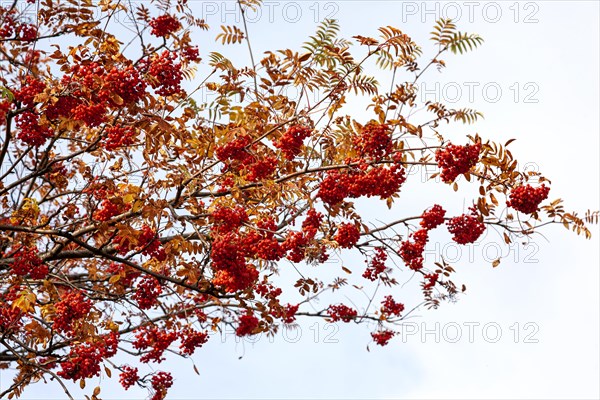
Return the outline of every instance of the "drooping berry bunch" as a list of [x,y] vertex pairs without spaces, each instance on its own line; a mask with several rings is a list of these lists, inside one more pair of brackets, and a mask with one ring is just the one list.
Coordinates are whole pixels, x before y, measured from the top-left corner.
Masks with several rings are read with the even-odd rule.
[[439,205],[435,204],[432,208],[426,211],[422,214],[420,224],[423,228],[429,230],[434,229],[439,225],[443,224],[446,211]]
[[34,106],[35,102],[34,100],[37,95],[43,92],[46,88],[46,84],[42,81],[29,75],[25,76],[25,82],[22,84],[21,89],[15,92],[15,99],[21,102],[24,107],[30,108]]
[[103,88],[99,93],[99,99],[108,101],[114,106],[129,105],[138,101],[145,95],[147,85],[140,74],[140,71],[132,65],[128,65],[120,68],[115,66],[107,73],[103,79],[104,83]]
[[188,327],[183,329],[179,332],[181,344],[179,346],[181,354],[186,355],[191,355],[200,347],[208,341],[208,334],[205,332],[201,332],[196,330]]
[[236,336],[245,336],[253,334],[259,325],[259,319],[250,312],[239,317],[238,326],[236,330]]
[[[19,16],[17,15],[18,7],[13,6],[8,8],[0,6],[0,39],[11,40],[17,40],[29,42],[37,39],[38,35],[38,30],[35,25],[19,21]],[[33,1],[29,0],[27,1],[31,3]]]
[[23,288],[19,285],[12,285],[0,294],[0,333],[4,334],[9,332],[18,330],[22,327],[24,314],[22,310],[18,307],[12,306]]
[[60,363],[61,370],[57,372],[57,376],[75,381],[82,379],[98,376],[100,372],[100,363],[105,359],[116,355],[118,339],[117,334],[112,333],[99,338],[96,342],[87,341],[71,347],[70,352],[65,360]]
[[439,278],[439,274],[438,273],[435,273],[431,274],[425,274],[424,277],[425,281],[423,284],[423,290],[427,290],[434,287],[436,284]]
[[287,160],[293,160],[301,151],[301,147],[305,139],[310,136],[312,129],[308,127],[300,125],[292,125],[287,130],[280,138],[273,143],[275,147],[281,150]]
[[94,212],[93,217],[96,221],[100,221],[102,222],[110,220],[110,219],[127,211],[131,208],[131,204],[123,203],[121,198],[111,198],[102,200],[100,207]]
[[328,309],[329,317],[332,322],[342,321],[347,323],[350,322],[356,318],[358,314],[356,310],[343,304],[336,305],[330,305]]
[[104,148],[109,151],[115,150],[119,148],[124,148],[132,145],[135,141],[137,134],[133,128],[129,127],[112,126],[105,129],[106,137],[103,143]]
[[382,199],[386,199],[398,192],[401,186],[406,180],[404,168],[396,164],[389,167],[381,166],[377,166],[369,167],[365,164],[354,170],[341,172],[337,171],[329,171],[319,186],[318,196],[324,202],[331,205],[337,204],[348,198],[357,198],[363,196],[378,196]]
[[511,207],[526,214],[532,214],[537,211],[541,202],[548,198],[550,188],[543,184],[539,187],[535,188],[528,184],[526,185],[518,186],[511,191],[509,201],[507,201],[507,206]]
[[72,333],[74,328],[73,323],[87,316],[92,308],[92,302],[78,290],[72,290],[63,294],[60,300],[55,305],[55,314],[52,325],[54,329],[60,332]]
[[383,346],[387,345],[390,340],[395,336],[396,332],[389,330],[385,329],[376,332],[372,332],[371,335],[373,339],[377,345]]
[[39,116],[33,112],[29,111],[26,111],[19,114],[15,117],[17,127],[19,130],[16,137],[28,145],[38,147],[46,143],[48,139],[53,137],[54,134],[52,129],[41,124]]
[[136,384],[139,379],[138,368],[132,367],[126,365],[121,367],[121,372],[119,377],[119,381],[125,390],[127,390],[131,387]]
[[402,242],[400,248],[400,255],[405,264],[411,269],[416,271],[422,269],[424,261],[423,253],[428,240],[428,229],[420,229],[410,235],[413,241],[407,240]]
[[270,314],[276,318],[280,318],[285,324],[289,324],[293,323],[296,319],[296,314],[299,308],[299,304],[293,305],[288,303],[285,307],[279,306],[271,306]]
[[453,234],[453,240],[459,244],[466,244],[475,242],[481,235],[485,231],[485,227],[484,223],[480,221],[480,218],[475,208],[471,206],[469,214],[464,214],[450,219],[447,223],[449,232]]
[[383,247],[378,247],[374,249],[375,251],[375,256],[371,260],[368,266],[364,272],[362,276],[367,279],[374,281],[378,278],[380,274],[384,273],[387,269],[385,263],[388,257],[386,252]]
[[155,90],[158,95],[165,96],[169,96],[184,92],[180,85],[183,78],[183,74],[181,68],[181,63],[176,62],[177,57],[175,53],[165,50],[160,55],[156,55],[150,60],[144,60],[140,64],[142,70],[150,76],[149,82],[151,86]]
[[167,257],[166,252],[157,236],[157,232],[147,225],[143,225],[140,234],[138,238],[138,243],[136,249],[142,252],[143,255],[149,256],[155,259],[160,262],[165,261]]
[[464,146],[449,144],[444,148],[437,150],[435,158],[438,164],[438,167],[442,170],[441,175],[442,181],[446,183],[452,183],[459,175],[467,173],[477,164],[481,150],[481,143],[479,142],[473,145],[468,144]]
[[49,274],[48,266],[39,258],[37,249],[32,247],[22,247],[14,255],[14,260],[11,264],[11,269],[14,274],[21,276],[28,276],[33,279],[43,279]]
[[173,378],[171,373],[160,371],[152,376],[151,381],[152,389],[154,390],[154,394],[150,400],[162,400],[166,398],[167,390],[169,388],[173,385]]
[[363,127],[359,135],[353,141],[361,157],[369,157],[375,159],[380,159],[388,155],[392,151],[393,147],[391,136],[391,132],[388,125],[374,122],[370,122],[365,126]]
[[[299,262],[305,259],[306,255],[306,251],[310,243],[312,242],[316,235],[323,219],[323,214],[311,208],[307,211],[307,216],[303,222],[301,232],[290,232],[287,237],[282,246],[285,251],[289,252],[287,258],[293,262]],[[324,249],[322,251],[321,257],[325,256]]]
[[350,249],[359,241],[360,237],[360,232],[356,225],[351,223],[344,223],[339,226],[335,238],[340,247]]
[[144,353],[140,358],[140,362],[145,363],[153,362],[160,363],[166,359],[162,356],[170,345],[177,340],[177,333],[171,330],[161,329],[156,326],[144,326],[144,327],[137,329],[135,333],[135,339],[132,344],[133,348],[144,351]]
[[416,271],[422,269],[424,261],[423,253],[428,240],[428,231],[434,229],[444,222],[445,211],[441,206],[436,204],[430,209],[422,213],[420,224],[423,228],[411,234],[413,241],[407,240],[401,243],[400,254],[402,259],[409,268]]
[[158,297],[162,294],[162,286],[159,280],[154,277],[149,275],[144,275],[146,276],[142,277],[136,286],[136,289],[133,295],[133,298],[137,303],[141,310],[148,309],[156,305]]
[[253,154],[248,150],[251,146],[252,140],[249,136],[245,135],[236,138],[223,145],[217,147],[215,151],[218,160],[225,164],[223,171],[231,171],[235,173],[245,173],[244,177],[249,181],[254,182],[270,177],[275,171],[277,164],[277,158],[267,155],[260,157]]
[[181,29],[181,23],[175,18],[171,15],[165,14],[150,20],[149,25],[152,29],[151,34],[158,37],[164,37],[169,35]]
[[392,315],[399,316],[403,312],[405,308],[404,304],[396,302],[391,295],[387,295],[382,302],[381,313],[388,315]]
[[0,100],[0,126],[2,126],[7,123],[6,122],[7,115],[9,111],[11,108],[11,102],[10,102],[6,100],[2,100],[1,102]]

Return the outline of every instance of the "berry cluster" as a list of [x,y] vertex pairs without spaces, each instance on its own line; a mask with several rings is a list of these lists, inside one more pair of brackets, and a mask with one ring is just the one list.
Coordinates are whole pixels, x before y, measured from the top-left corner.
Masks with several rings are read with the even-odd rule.
[[61,371],[57,372],[58,376],[75,381],[82,379],[90,378],[99,375],[100,371],[100,364],[103,359],[111,357],[116,353],[116,344],[119,340],[114,333],[106,337],[101,338],[96,342],[84,342],[71,348],[68,358],[60,363]]
[[387,259],[387,254],[382,246],[375,248],[375,256],[371,260],[370,264],[364,272],[362,276],[367,279],[374,281],[378,278],[380,274],[384,273],[386,269],[385,262]]
[[93,218],[97,221],[101,221],[102,222],[107,221],[116,216],[128,211],[131,205],[122,202],[121,199],[104,199],[101,204],[101,208],[97,209],[93,214]]
[[137,249],[141,251],[143,255],[149,256],[155,259],[160,262],[165,261],[167,257],[165,250],[157,236],[156,232],[151,228],[147,225],[143,225],[141,232],[138,238],[138,242]]
[[239,317],[238,326],[236,330],[236,335],[241,337],[243,336],[252,335],[259,326],[259,321],[250,311],[246,314]]
[[392,151],[393,147],[390,129],[386,124],[380,124],[375,122],[371,122],[362,128],[359,136],[354,139],[354,144],[362,157],[371,157],[375,159],[380,159],[388,155]]
[[247,246],[242,246],[243,242],[237,233],[230,232],[219,236],[213,241],[211,251],[211,265],[215,273],[212,282],[218,286],[222,286],[227,292],[233,292],[245,289],[249,287],[255,282],[258,277],[258,271],[250,264],[246,263]]
[[71,115],[73,119],[81,121],[88,126],[93,127],[98,126],[105,121],[106,117],[106,109],[105,105],[101,104],[85,104],[81,103],[74,107],[71,111]]
[[18,27],[17,31],[17,35],[19,39],[23,41],[30,42],[36,40],[38,36],[38,30],[36,26],[32,24],[22,24]]
[[215,152],[218,160],[228,164],[233,161],[237,161],[241,163],[248,163],[252,161],[252,155],[247,151],[247,147],[251,144],[252,140],[249,136],[244,135],[236,138],[223,145],[216,147]]
[[167,13],[158,17],[154,18],[150,20],[149,25],[152,29],[151,34],[158,37],[164,37],[169,35],[181,29],[181,23],[177,19]]
[[10,331],[17,330],[21,327],[23,323],[22,319],[23,313],[21,309],[17,307],[13,307],[11,303],[16,299],[22,288],[18,285],[8,287],[8,289],[0,293],[0,333],[3,334]]
[[125,287],[130,287],[133,281],[141,275],[141,272],[127,265],[119,263],[114,262],[110,263],[106,271],[108,273],[111,275],[119,275],[118,283]]
[[185,46],[182,50],[182,52],[181,57],[186,60],[190,62],[198,62],[201,60],[199,56],[199,50],[197,46]]
[[435,229],[444,222],[445,210],[440,206],[436,204],[430,209],[424,212],[421,216],[420,226],[423,228],[411,234],[413,241],[407,240],[401,243],[400,256],[409,268],[416,271],[422,269],[424,261],[423,252],[427,243],[429,230]]
[[280,318],[285,324],[289,324],[293,323],[296,319],[296,314],[299,308],[299,305],[288,304],[284,307],[277,307],[273,309],[270,313],[272,315],[276,318]]
[[382,330],[380,331],[371,333],[371,335],[373,339],[377,345],[383,346],[387,345],[390,340],[392,339],[395,334],[395,332],[390,330]]
[[340,247],[350,249],[359,241],[360,237],[360,232],[356,225],[351,223],[347,223],[339,225],[335,238]]
[[257,222],[257,229],[248,232],[244,239],[244,245],[246,248],[247,255],[253,258],[258,258],[270,261],[277,261],[285,256],[285,251],[275,236],[275,233],[277,229],[275,222],[272,218],[266,218]]
[[259,295],[265,298],[265,299],[274,300],[279,296],[283,293],[282,292],[281,288],[276,288],[271,285],[272,284],[264,283],[260,283],[255,286],[255,292]]
[[200,332],[195,330],[191,328],[185,328],[180,332],[181,340],[180,349],[182,355],[192,355],[196,349],[200,347],[208,341],[208,334],[205,332]]
[[20,248],[14,255],[14,260],[11,264],[11,269],[14,274],[21,276],[25,276],[29,275],[30,278],[35,279],[42,279],[46,277],[49,271],[47,266],[38,256],[37,248]]
[[435,273],[431,274],[425,274],[424,277],[425,281],[423,285],[423,290],[427,290],[434,287],[436,284],[439,278],[439,274],[438,273]]
[[301,147],[305,139],[310,136],[312,129],[308,127],[300,125],[292,125],[287,130],[278,140],[274,142],[274,146],[282,151],[286,159],[293,160],[301,151]]
[[359,170],[353,170],[349,172],[341,172],[337,171],[329,172],[320,184],[318,195],[325,203],[332,205],[338,204],[346,198],[357,198],[363,196],[378,196],[382,199],[388,198],[397,192],[406,179],[405,174],[405,170],[400,166],[395,164],[388,168],[381,166],[376,166],[369,168],[366,164],[360,166]]
[[402,243],[400,249],[400,256],[408,267],[412,270],[416,271],[422,269],[424,261],[423,254],[428,238],[428,230],[424,229],[421,229],[411,234],[413,241],[407,240]]
[[161,400],[166,399],[167,389],[171,387],[173,383],[173,379],[171,374],[167,372],[160,371],[153,375],[151,379],[151,383],[154,394],[150,400]]
[[510,199],[507,203],[507,206],[514,208],[514,209],[526,214],[531,214],[537,212],[540,203],[548,198],[550,188],[542,184],[539,188],[533,188],[530,184],[517,187],[512,190],[510,194]]
[[154,276],[146,275],[141,279],[137,285],[136,290],[133,295],[133,298],[137,303],[141,310],[148,309],[154,306],[157,302],[158,297],[162,294],[162,286],[158,280]]
[[155,89],[157,94],[163,96],[170,96],[179,93],[183,91],[180,85],[183,78],[183,74],[181,70],[181,63],[175,63],[176,55],[166,49],[161,55],[154,57],[150,62],[143,63],[142,66],[147,70],[147,74],[151,76],[150,85]]
[[[263,218],[256,222],[256,227],[251,227],[245,210],[239,206],[233,209],[219,206],[211,215],[213,240],[211,248],[211,266],[214,272],[212,283],[223,288],[228,292],[233,292],[246,289],[252,285],[258,277],[258,272],[254,266],[246,262],[247,257],[253,259],[257,258],[275,262],[285,256],[285,250],[274,235],[278,228],[273,218]],[[243,225],[248,225],[248,229],[242,230]]]
[[240,136],[224,145],[218,146],[215,151],[218,160],[222,161],[225,165],[223,171],[231,170],[237,173],[246,172],[245,178],[249,181],[254,182],[270,177],[275,171],[277,163],[277,158],[270,156],[265,156],[262,159],[250,153],[248,149],[253,140],[248,136]]
[[478,162],[481,149],[481,143],[479,142],[473,145],[464,145],[466,146],[448,144],[445,148],[437,150],[435,158],[438,164],[438,167],[442,169],[441,176],[444,183],[452,183],[460,175],[469,172],[471,168],[475,166]]
[[[18,7],[12,7],[8,9],[0,6],[0,39],[15,39],[23,41],[34,41],[37,37],[37,29],[36,25],[19,22],[16,18],[18,18],[17,13]],[[27,2],[32,2],[31,0]]]
[[140,362],[145,363],[154,362],[159,363],[165,360],[163,354],[168,347],[177,339],[176,333],[172,331],[164,331],[155,326],[150,327],[146,326],[137,330],[135,334],[135,339],[132,344],[133,348],[140,350],[147,351],[145,354],[140,357]]
[[29,75],[25,76],[25,82],[22,86],[21,89],[15,92],[15,98],[22,103],[23,106],[30,108],[34,106],[35,102],[35,97],[46,89],[46,84],[40,80]]
[[306,252],[308,245],[314,240],[322,221],[323,215],[312,208],[307,211],[307,216],[302,224],[302,232],[290,232],[287,237],[282,246],[283,249],[289,253],[287,258],[291,261],[296,263],[302,261],[306,256]]
[[358,314],[357,311],[343,304],[337,305],[330,305],[328,309],[329,316],[332,322],[342,321],[347,323],[351,321],[356,318]]
[[53,322],[53,328],[60,332],[72,332],[74,327],[73,323],[78,320],[87,316],[92,307],[92,302],[83,295],[81,291],[76,290],[72,290],[63,294],[60,301],[55,304],[55,314]]
[[214,232],[223,233],[230,232],[239,228],[249,220],[246,210],[243,207],[239,206],[232,208],[221,206],[217,206],[215,210],[212,212],[211,217],[213,224],[211,228]]
[[393,296],[387,295],[382,302],[381,313],[388,315],[399,315],[403,312],[405,308],[404,304],[396,302],[392,297]]
[[11,107],[11,103],[9,101],[3,100],[4,101],[0,101],[0,126],[1,126],[7,123],[6,122],[7,115]]
[[132,386],[136,384],[139,379],[138,368],[132,367],[126,365],[121,367],[121,372],[119,377],[119,381],[125,390],[127,390]]
[[432,208],[426,211],[422,214],[420,224],[422,228],[429,230],[434,229],[440,225],[444,223],[445,210],[439,205],[435,204]]
[[106,138],[102,146],[107,150],[112,151],[122,147],[126,147],[132,145],[135,141],[137,135],[134,129],[130,127],[122,127],[112,126],[105,129],[106,134]]
[[246,176],[246,179],[251,182],[255,182],[272,176],[275,171],[277,163],[277,159],[274,157],[268,156],[263,159],[257,159],[252,163],[244,167],[248,172]]
[[453,218],[447,223],[449,232],[453,234],[453,240],[459,244],[466,244],[475,242],[485,230],[485,226],[483,222],[481,222],[475,208],[472,206],[470,215],[464,214]]
[[113,67],[103,79],[105,83],[103,89],[99,94],[99,98],[110,102],[113,106],[117,106],[121,105],[114,95],[121,99],[123,104],[127,105],[138,101],[144,96],[146,88],[146,83],[142,78],[139,71],[131,65],[124,68]]
[[41,126],[39,120],[39,116],[34,113],[29,111],[26,111],[17,115],[15,119],[17,127],[20,130],[17,134],[17,138],[28,145],[38,147],[46,143],[48,139],[53,137],[53,132],[50,128]]

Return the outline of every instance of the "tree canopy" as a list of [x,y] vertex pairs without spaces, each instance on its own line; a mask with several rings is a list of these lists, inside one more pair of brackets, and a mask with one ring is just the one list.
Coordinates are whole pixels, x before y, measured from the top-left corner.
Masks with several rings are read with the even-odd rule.
[[[84,382],[100,374],[119,381],[125,390],[135,385],[147,387],[153,400],[163,399],[174,382],[170,372],[145,369],[145,364],[160,364],[170,352],[188,358],[216,332],[230,326],[238,336],[273,334],[303,318],[320,318],[331,322],[368,324],[373,332],[364,341],[384,346],[394,339],[395,329],[416,307],[437,307],[467,290],[452,280],[455,266],[445,262],[428,262],[423,255],[433,235],[443,235],[461,246],[476,242],[491,227],[507,245],[554,223],[589,238],[588,223],[597,223],[598,212],[566,212],[560,199],[551,199],[550,181],[537,172],[521,172],[508,146],[474,134],[448,140],[443,133],[447,124],[473,124],[483,115],[474,109],[454,109],[440,102],[419,102],[418,83],[430,70],[444,70],[446,57],[472,51],[484,42],[479,35],[460,32],[451,20],[438,20],[430,34],[435,57],[423,60],[422,48],[400,29],[386,25],[369,36],[340,37],[337,21],[325,19],[301,47],[254,54],[245,19],[237,26],[212,27],[194,15],[186,0],[163,0],[133,5],[119,1],[44,0],[17,2],[0,7],[0,203],[0,367],[16,369],[14,380],[0,395],[19,396],[26,386],[44,380],[58,382],[70,397],[65,381]],[[237,65],[222,52],[206,52],[191,39],[198,34],[248,55],[248,65]],[[419,213],[398,215],[405,190],[424,190]],[[451,210],[443,202],[448,195],[466,196],[459,188],[471,188],[465,210]],[[361,98],[371,118],[358,120],[347,112],[348,102]],[[404,299],[399,284],[412,276],[423,297]],[[384,221],[372,217],[361,204],[389,207]],[[426,182],[408,173],[408,169],[429,167],[437,170]],[[327,259],[340,256],[354,260],[333,271]],[[260,5],[258,0],[237,0],[241,14]],[[126,16],[132,23],[128,33],[114,23],[117,16]],[[431,186],[441,188],[444,196],[427,196]],[[36,22],[24,18],[37,5]],[[211,93],[209,102],[197,99],[199,93]],[[130,358],[128,363],[115,362],[117,354]],[[90,389],[90,398],[98,398],[101,388]],[[391,77],[391,86],[380,85],[383,76]]]

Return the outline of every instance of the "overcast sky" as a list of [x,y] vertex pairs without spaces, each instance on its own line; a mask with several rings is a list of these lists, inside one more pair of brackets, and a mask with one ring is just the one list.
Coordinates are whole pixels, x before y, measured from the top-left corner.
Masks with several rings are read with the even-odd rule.
[[[492,233],[475,246],[459,248],[447,242],[430,243],[452,260],[458,272],[455,280],[466,283],[469,292],[454,304],[444,304],[438,311],[419,310],[400,334],[385,348],[369,346],[369,329],[355,326],[334,326],[311,320],[302,322],[298,331],[281,333],[271,344],[265,336],[255,341],[236,341],[234,335],[216,336],[193,357],[201,376],[194,374],[190,360],[175,359],[158,369],[174,368],[176,378],[169,399],[220,398],[599,398],[599,228],[591,227],[595,236],[587,241],[558,226],[544,230],[544,237],[536,236],[528,245],[498,246]],[[478,33],[486,39],[482,48],[470,54],[445,57],[448,66],[441,75],[433,69],[424,79],[423,93],[427,98],[447,101],[454,107],[471,107],[483,111],[486,119],[473,126],[452,126],[442,131],[458,143],[465,143],[465,134],[476,134],[502,142],[517,137],[511,148],[521,167],[541,170],[552,182],[551,198],[563,197],[567,210],[599,209],[599,7],[597,1],[489,2],[311,1],[295,2],[267,1],[260,15],[251,16],[250,34],[257,53],[272,48],[296,48],[314,31],[319,20],[327,17],[339,19],[344,35],[374,36],[378,26],[396,25],[429,51],[427,40],[435,20],[440,16],[454,18],[461,30]],[[213,27],[236,22],[233,2],[189,2]],[[58,385],[32,385],[22,397],[27,399],[63,397]],[[114,378],[102,390],[103,398],[145,398],[145,391],[124,392]],[[495,270],[488,263],[499,249],[507,256]],[[205,33],[199,46],[204,55],[212,49]],[[418,196],[412,196],[407,207],[423,208]],[[237,58],[247,55],[239,47]],[[365,111],[357,108],[355,118]],[[399,287],[397,297],[404,297]],[[462,205],[463,198],[453,200]]]

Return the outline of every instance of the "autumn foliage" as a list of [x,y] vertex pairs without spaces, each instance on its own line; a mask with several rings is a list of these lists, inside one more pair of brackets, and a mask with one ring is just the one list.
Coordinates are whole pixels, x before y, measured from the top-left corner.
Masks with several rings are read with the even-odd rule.
[[[444,139],[444,123],[474,123],[482,114],[470,109],[451,109],[440,103],[417,103],[417,83],[427,70],[446,66],[441,57],[475,48],[483,42],[479,35],[460,33],[451,21],[439,20],[432,35],[435,56],[423,64],[422,49],[398,28],[383,27],[371,37],[339,38],[337,22],[326,19],[299,52],[290,49],[254,54],[248,45],[250,64],[236,67],[227,57],[194,44],[191,33],[203,35],[205,44],[215,35],[208,22],[197,19],[185,0],[131,3],[112,1],[45,0],[38,2],[35,24],[24,19],[29,1],[0,7],[0,176],[0,366],[17,368],[13,383],[4,386],[2,395],[19,396],[27,385],[42,380],[81,382],[103,374],[128,389],[139,384],[155,400],[164,398],[175,377],[157,367],[171,352],[188,358],[216,333],[229,328],[239,336],[273,333],[308,316],[340,323],[363,323],[371,329],[364,341],[383,346],[394,341],[395,328],[415,306],[434,307],[466,290],[451,281],[455,266],[429,261],[423,256],[434,233],[463,246],[478,240],[490,224],[500,229],[503,242],[534,234],[539,226],[555,222],[589,237],[584,220],[564,210],[560,200],[549,201],[550,182],[541,175],[520,173],[508,147],[473,134]],[[408,168],[437,167],[437,173],[416,185],[441,187],[446,196],[422,199],[419,213],[398,216],[403,193],[414,190]],[[463,210],[448,208],[442,201],[461,185],[480,189]],[[220,28],[215,40],[225,45],[250,44],[244,26]],[[387,221],[374,220],[357,206],[366,201],[391,207]],[[343,104],[352,97],[364,99],[369,118],[347,115]],[[398,277],[411,277],[423,294],[420,299],[402,297]],[[366,303],[346,301],[366,288],[381,287]],[[116,15],[128,15],[135,24],[128,34],[113,23]],[[350,258],[343,268],[327,261],[342,255]],[[389,75],[395,77],[385,90],[377,80]],[[238,1],[239,8],[259,7],[256,1]],[[209,102],[196,100],[198,91],[211,94]],[[298,88],[296,99],[284,95],[289,87]]]

